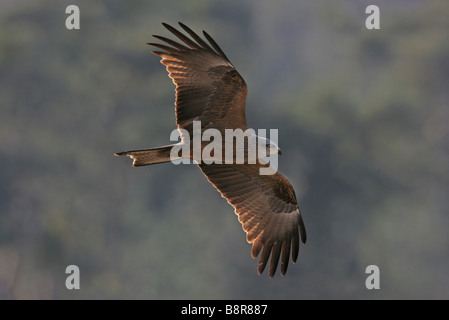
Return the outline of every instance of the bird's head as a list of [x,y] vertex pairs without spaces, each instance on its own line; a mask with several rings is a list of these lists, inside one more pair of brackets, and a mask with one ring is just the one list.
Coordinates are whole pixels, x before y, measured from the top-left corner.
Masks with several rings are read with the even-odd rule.
[[271,156],[269,155],[275,154],[282,155],[282,151],[281,150],[275,142],[269,139],[261,137],[258,137],[259,145],[259,146],[264,147],[265,147],[266,151],[266,156]]
[[282,155],[282,151],[281,150],[277,145],[277,144],[270,140],[269,139],[270,143],[268,144],[267,145],[267,152],[269,155],[274,154]]

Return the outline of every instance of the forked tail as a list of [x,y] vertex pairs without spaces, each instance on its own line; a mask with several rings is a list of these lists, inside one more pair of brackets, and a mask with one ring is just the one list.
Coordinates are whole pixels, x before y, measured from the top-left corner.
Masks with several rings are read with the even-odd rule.
[[119,156],[127,156],[131,157],[134,161],[133,162],[133,166],[135,167],[139,166],[143,166],[161,163],[170,162],[171,160],[170,156],[171,150],[174,145],[164,146],[155,148],[140,150],[127,151],[113,154]]

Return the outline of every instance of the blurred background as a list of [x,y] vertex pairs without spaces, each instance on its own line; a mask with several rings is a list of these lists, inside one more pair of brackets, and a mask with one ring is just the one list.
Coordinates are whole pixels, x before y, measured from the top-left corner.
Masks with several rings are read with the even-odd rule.
[[[0,0],[0,255],[0,299],[449,299],[449,133],[449,2],[444,0],[413,1],[287,0],[90,1]],[[248,83],[247,119],[251,128],[279,128],[279,144],[283,151],[278,168],[294,185],[308,232],[308,243],[301,247],[297,265],[290,265],[286,277],[257,276],[257,260],[251,259],[249,244],[233,210],[194,165],[160,165],[132,169],[130,159],[113,157],[114,152],[169,144],[169,133],[175,128],[174,87],[158,57],[151,54],[147,42],[153,41],[152,34],[171,36],[161,23],[182,21],[196,31],[208,30]],[[67,30],[65,8],[71,3],[80,6],[81,30]],[[66,266],[76,264],[81,270],[81,290],[66,290]],[[367,30],[365,8],[372,3],[380,7],[380,30]],[[366,266],[374,264],[380,267],[380,290],[366,290]]]

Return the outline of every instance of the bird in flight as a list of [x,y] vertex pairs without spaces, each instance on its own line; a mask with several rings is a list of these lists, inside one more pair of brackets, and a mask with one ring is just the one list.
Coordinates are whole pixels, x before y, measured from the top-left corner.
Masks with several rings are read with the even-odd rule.
[[[203,31],[204,36],[208,43],[183,23],[178,23],[185,33],[163,22],[166,28],[181,41],[179,42],[157,35],[153,36],[164,43],[148,43],[163,51],[152,51],[161,58],[161,63],[165,65],[170,77],[176,86],[175,110],[177,127],[181,134],[181,144],[186,143],[188,137],[194,135],[194,121],[201,121],[201,132],[212,128],[224,133],[226,129],[248,129],[245,114],[245,103],[247,95],[246,83],[225,54],[209,34]],[[295,263],[299,253],[300,240],[306,243],[306,232],[293,187],[286,177],[276,171],[273,175],[260,175],[260,169],[267,164],[260,161],[239,163],[207,163],[200,161],[195,161],[208,180],[234,208],[246,236],[247,241],[252,244],[251,254],[254,259],[260,254],[258,265],[258,274],[263,272],[269,260],[269,277],[273,278],[280,259],[280,274],[285,276],[290,257]],[[133,166],[143,166],[172,161],[171,152],[175,144],[166,146],[142,150],[119,152],[115,156],[130,156],[133,160]],[[257,137],[258,141],[266,142],[267,154],[280,153],[280,149],[271,140]]]

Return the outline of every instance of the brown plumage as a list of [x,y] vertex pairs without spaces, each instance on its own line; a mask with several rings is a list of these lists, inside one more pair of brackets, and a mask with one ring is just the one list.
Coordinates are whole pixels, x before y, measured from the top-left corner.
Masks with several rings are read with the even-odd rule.
[[[165,65],[170,77],[176,85],[176,121],[179,129],[184,129],[192,136],[192,121],[201,121],[202,131],[212,127],[222,132],[226,129],[247,129],[245,113],[245,104],[247,93],[246,83],[217,44],[207,33],[202,31],[209,44],[184,24],[178,23],[190,37],[169,25],[164,23],[162,24],[183,43],[160,36],[154,36],[166,44],[148,43],[164,51],[152,51],[162,58],[161,63]],[[290,257],[295,263],[298,256],[300,239],[304,244],[306,240],[306,230],[298,206],[294,190],[288,179],[278,172],[273,175],[260,175],[259,170],[263,165],[258,162],[254,164],[209,164],[199,163],[198,165],[209,181],[234,208],[247,235],[247,241],[252,244],[252,258],[259,256],[258,274],[262,273],[270,257],[269,272],[270,277],[274,276],[279,260],[281,261],[280,274],[285,275]],[[121,152],[115,155],[127,155],[134,159],[133,166],[140,166],[170,161],[169,154],[173,145],[150,149]]]
[[176,85],[176,119],[178,127],[187,130],[192,137],[192,121],[201,119],[202,129],[214,128],[220,130],[241,128],[243,131],[247,129],[245,114],[245,104],[247,93],[246,83],[217,44],[207,33],[203,32],[211,46],[204,41],[189,28],[180,22],[180,25],[196,42],[169,25],[164,23],[165,27],[185,43],[183,44],[178,43],[164,37],[155,35],[156,38],[165,42],[171,46],[154,43],[149,44],[165,51],[153,51],[153,53],[161,57],[161,63],[165,65],[170,77]]

